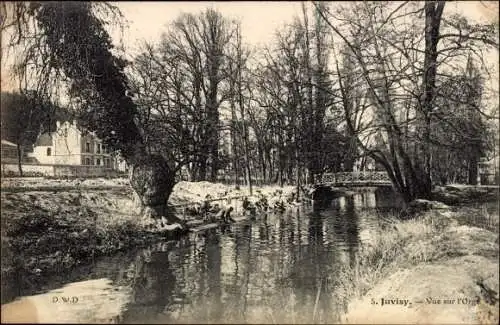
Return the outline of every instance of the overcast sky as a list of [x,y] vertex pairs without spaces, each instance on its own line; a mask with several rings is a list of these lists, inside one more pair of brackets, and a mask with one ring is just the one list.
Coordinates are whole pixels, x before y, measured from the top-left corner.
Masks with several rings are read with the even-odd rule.
[[128,46],[134,46],[137,39],[157,40],[162,32],[166,30],[165,25],[175,19],[183,12],[198,13],[210,7],[218,10],[226,17],[240,20],[242,24],[242,32],[246,42],[257,45],[259,43],[268,43],[272,38],[274,31],[285,23],[290,22],[295,14],[299,14],[301,9],[301,2],[210,2],[212,1],[200,2],[194,1],[192,2],[119,2],[118,5],[125,17],[130,22],[129,26],[126,30],[127,34],[124,38]]
[[[153,41],[157,40],[162,32],[166,30],[165,25],[171,22],[183,12],[197,13],[209,7],[217,8],[226,18],[235,18],[241,20],[244,42],[255,45],[271,43],[275,31],[286,23],[291,22],[294,15],[301,14],[301,2],[275,2],[257,1],[213,2],[209,1],[175,2],[155,2],[132,1],[128,2],[115,2],[122,12],[129,25],[124,30],[122,35],[113,30],[111,33],[115,41],[122,39],[129,58],[134,54],[139,41],[144,40]],[[458,1],[446,3],[445,12],[459,11],[471,19],[482,21],[494,19],[498,22],[498,1]],[[2,89],[9,88],[6,82],[6,78],[2,78]],[[4,73],[6,62],[2,62],[2,74]],[[497,61],[498,52],[492,61]]]
[[[129,27],[125,29],[123,37],[124,45],[130,50],[135,50],[138,40],[145,39],[151,41],[157,40],[162,32],[166,30],[165,25],[175,19],[183,12],[198,13],[207,8],[211,7],[217,9],[227,18],[235,18],[241,21],[244,41],[254,45],[270,43],[275,31],[284,24],[292,21],[294,15],[301,15],[301,1],[268,2],[264,1],[237,1],[231,2],[203,1],[181,2],[115,2],[129,22]],[[472,19],[481,21],[494,19],[498,20],[498,2],[492,1],[457,1],[447,3],[445,7],[445,13],[457,11]]]

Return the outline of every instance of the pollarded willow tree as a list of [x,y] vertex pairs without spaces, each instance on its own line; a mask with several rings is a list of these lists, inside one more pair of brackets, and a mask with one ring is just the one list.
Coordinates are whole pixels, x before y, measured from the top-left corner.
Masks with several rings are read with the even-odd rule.
[[[345,5],[337,5],[334,11],[315,5],[318,11],[336,35],[336,64],[340,95],[346,121],[352,132],[358,139],[358,144],[363,150],[385,168],[394,186],[408,202],[418,198],[430,198],[433,184],[432,176],[433,152],[432,147],[436,139],[433,126],[444,119],[438,105],[439,89],[451,79],[457,79],[456,71],[466,65],[467,59],[472,52],[477,62],[482,62],[485,50],[489,48],[498,49],[495,24],[473,24],[460,15],[444,14],[445,1],[395,3],[389,2],[355,2]],[[358,110],[365,109],[368,104],[369,112],[361,129],[353,118]],[[357,96],[363,96],[365,103],[360,106],[353,104]],[[363,143],[359,138],[371,135],[371,141]],[[475,107],[479,112],[486,107]],[[351,83],[356,84],[355,90]]]
[[136,118],[137,108],[130,94],[127,77],[124,72],[127,62],[114,53],[115,49],[106,28],[110,21],[120,22],[121,14],[117,8],[107,3],[91,2],[14,2],[2,4],[3,17],[2,33],[10,33],[12,37],[9,45],[23,49],[16,66],[15,71],[20,80],[28,81],[23,84],[37,92],[53,95],[54,88],[66,86],[68,96],[79,101],[78,121],[80,126],[94,133],[109,147],[119,152],[130,166],[129,176],[131,185],[137,195],[143,209],[144,215],[155,217],[164,216],[167,201],[175,184],[173,167],[169,159],[158,153],[147,151],[144,140],[145,135]]

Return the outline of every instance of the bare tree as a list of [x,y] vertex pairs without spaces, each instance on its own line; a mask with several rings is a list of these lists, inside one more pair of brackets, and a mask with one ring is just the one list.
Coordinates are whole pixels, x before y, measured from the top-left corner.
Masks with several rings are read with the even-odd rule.
[[[357,132],[358,144],[362,149],[386,169],[394,185],[408,202],[416,198],[430,198],[432,189],[431,170],[431,144],[433,140],[431,121],[436,118],[436,92],[442,82],[451,74],[450,67],[456,66],[472,48],[478,53],[479,46],[472,41],[482,39],[484,44],[493,44],[493,30],[487,26],[472,27],[462,23],[462,33],[465,37],[459,38],[457,33],[447,32],[457,27],[456,18],[446,20],[442,16],[444,2],[426,2],[423,8],[417,3],[406,3],[396,4],[380,2],[352,3],[347,7],[341,7],[335,14],[316,5],[317,9],[344,46],[341,54],[354,69],[340,69],[338,61],[339,86],[348,124],[351,130],[356,132],[352,115],[352,96],[345,81],[350,80],[361,80],[370,109],[371,121],[361,130]],[[358,138],[372,135],[371,144],[364,143]]]

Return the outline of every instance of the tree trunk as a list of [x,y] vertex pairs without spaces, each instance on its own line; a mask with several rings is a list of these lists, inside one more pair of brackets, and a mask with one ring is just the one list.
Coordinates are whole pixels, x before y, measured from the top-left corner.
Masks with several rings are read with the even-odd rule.
[[283,152],[283,148],[282,145],[283,141],[281,136],[280,134],[278,149],[278,168],[279,182],[279,186],[282,187],[284,186],[284,182],[285,164],[286,157]]
[[175,173],[170,167],[165,158],[157,154],[153,154],[142,156],[133,163],[129,171],[129,177],[130,183],[138,198],[143,216],[147,217],[156,218],[165,217],[170,223],[179,222],[181,221],[174,216],[170,216],[166,214],[167,202],[175,184]]
[[426,196],[424,198],[430,197],[430,193],[432,189],[431,172],[431,153],[430,149],[431,129],[431,114],[433,110],[435,91],[435,87],[437,68],[437,55],[438,57],[437,47],[439,40],[440,26],[441,18],[445,4],[444,1],[429,1],[425,3],[425,54],[424,61],[423,92],[421,102],[424,125],[423,126],[423,135],[424,141],[422,150],[424,160],[423,167],[416,166],[419,169],[423,169],[420,176],[415,180],[418,184],[416,192],[423,192],[416,197]]
[[[250,195],[253,195],[253,191],[251,173],[250,166],[248,138],[246,125],[244,115],[244,107],[240,106],[242,115],[243,131],[243,138],[245,166],[245,172],[247,180],[247,184],[249,188]],[[242,97],[240,93],[240,105],[243,105],[242,104]]]
[[242,60],[241,33],[240,26],[238,23],[237,28],[237,66],[238,80],[237,84],[238,98],[238,104],[240,111],[242,126],[243,150],[244,152],[245,170],[247,178],[247,184],[249,188],[250,195],[253,195],[252,179],[250,166],[249,147],[248,130],[245,117],[245,111],[243,93],[243,77],[242,75],[243,71]]
[[19,172],[21,177],[23,177],[22,162],[22,147],[19,143],[17,144],[18,166]]
[[207,157],[203,155],[206,153],[208,149],[202,149],[202,152],[203,154],[199,156],[197,171],[198,171],[197,176],[197,181],[202,181],[206,180],[207,168],[207,161],[206,163]]
[[232,161],[233,165],[232,167],[234,174],[234,181],[235,185],[239,185],[240,170],[239,165],[240,164],[239,159],[240,159],[237,140],[237,119],[235,110],[234,99],[231,102],[231,113],[232,117],[231,126],[232,124],[231,130],[231,134],[232,156]]
[[477,185],[478,171],[478,163],[476,157],[471,158],[473,159],[469,159],[468,166],[468,184],[473,185]]

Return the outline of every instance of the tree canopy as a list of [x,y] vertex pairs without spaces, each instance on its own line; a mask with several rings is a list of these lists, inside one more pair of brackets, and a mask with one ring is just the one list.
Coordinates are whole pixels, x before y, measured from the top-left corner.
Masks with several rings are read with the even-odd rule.
[[157,43],[146,43],[131,63],[118,56],[107,30],[108,23],[121,20],[119,10],[111,4],[83,2],[37,2],[17,4],[3,27],[17,31],[12,41],[24,45],[16,71],[25,78],[24,87],[40,94],[53,95],[55,89],[65,89],[77,110],[78,123],[94,132],[110,147],[121,152],[132,164],[152,155],[163,156],[172,171],[184,173],[192,180],[217,180],[221,175],[252,185],[252,178],[264,182],[295,183],[312,182],[327,171],[352,170],[356,160],[370,158],[387,171],[395,187],[408,200],[420,197],[429,198],[433,184],[467,178],[472,184],[477,173],[477,162],[492,148],[490,126],[494,111],[484,99],[488,96],[484,81],[488,74],[484,59],[486,51],[498,51],[498,26],[490,23],[474,23],[461,15],[447,13],[443,1],[391,3],[383,2],[303,3],[301,12],[290,24],[279,27],[271,44],[252,49],[245,41],[239,22],[211,8],[196,14],[182,14],[166,28]]

